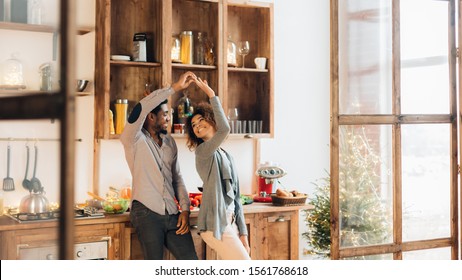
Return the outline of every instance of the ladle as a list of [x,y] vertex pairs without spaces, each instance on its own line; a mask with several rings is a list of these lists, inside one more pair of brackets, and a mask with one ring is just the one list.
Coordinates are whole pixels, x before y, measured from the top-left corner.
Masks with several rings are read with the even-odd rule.
[[35,150],[35,157],[34,164],[33,177],[32,177],[30,182],[31,184],[31,189],[35,192],[37,193],[42,191],[42,186],[40,180],[36,177],[36,173],[38,157],[38,148],[35,144],[34,148]]
[[22,186],[27,190],[30,192],[32,191],[31,186],[31,181],[27,179],[28,170],[29,164],[30,153],[30,149],[28,145],[26,145],[27,154],[26,165],[25,175],[23,180],[22,182]]

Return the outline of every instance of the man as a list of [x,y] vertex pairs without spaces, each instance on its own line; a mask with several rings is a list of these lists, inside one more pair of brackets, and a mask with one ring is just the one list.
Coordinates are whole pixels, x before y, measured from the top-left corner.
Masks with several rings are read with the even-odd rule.
[[[130,211],[130,219],[135,228],[142,247],[144,259],[162,259],[164,246],[168,248],[176,259],[197,259],[197,257],[189,228],[190,203],[187,191],[181,174],[177,157],[177,147],[173,138],[166,133],[170,119],[167,103],[167,97],[188,87],[196,78],[192,72],[186,72],[170,87],[154,91],[142,99],[134,108],[120,138],[125,150],[125,156],[132,175],[132,201]],[[181,214],[178,210],[176,202],[177,200],[181,208]]]

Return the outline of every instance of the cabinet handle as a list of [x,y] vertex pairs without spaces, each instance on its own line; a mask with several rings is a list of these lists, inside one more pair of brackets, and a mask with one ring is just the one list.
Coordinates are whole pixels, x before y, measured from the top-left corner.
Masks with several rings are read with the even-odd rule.
[[190,225],[190,228],[192,229],[196,229],[199,227],[196,225]]
[[285,222],[285,220],[284,216],[281,216],[274,221],[278,222]]
[[16,250],[16,255],[19,256],[20,249],[24,248],[28,248],[29,246],[29,244],[19,244],[15,247],[17,247]]
[[111,236],[107,236],[103,237],[99,240],[103,241],[107,241],[108,243],[108,245],[109,249],[112,245],[111,243],[112,239]]

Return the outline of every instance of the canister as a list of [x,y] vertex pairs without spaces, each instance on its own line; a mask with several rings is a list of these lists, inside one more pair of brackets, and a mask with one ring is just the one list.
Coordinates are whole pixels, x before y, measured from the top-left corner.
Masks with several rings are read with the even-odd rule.
[[147,38],[147,34],[145,33],[137,33],[134,35],[133,42],[133,59],[134,61],[145,62],[147,61],[147,52],[146,48]]
[[117,99],[115,103],[115,119],[116,117],[115,125],[115,132],[116,134],[120,134],[122,133],[126,123],[127,119],[128,100],[126,99]]
[[191,31],[184,31],[180,34],[181,44],[181,60],[183,64],[192,64],[193,62],[194,47],[193,44],[193,32]]

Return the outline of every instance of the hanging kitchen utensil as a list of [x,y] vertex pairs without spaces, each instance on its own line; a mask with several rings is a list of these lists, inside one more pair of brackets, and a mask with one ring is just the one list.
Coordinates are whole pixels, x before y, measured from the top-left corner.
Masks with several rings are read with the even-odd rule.
[[40,181],[36,176],[37,165],[38,159],[38,149],[37,145],[34,145],[35,154],[34,165],[33,176],[30,181],[31,185],[31,190],[35,193],[42,192],[42,186]]
[[3,190],[6,191],[12,191],[15,189],[14,182],[13,177],[12,179],[9,175],[10,169],[10,151],[11,149],[10,144],[8,144],[7,149],[7,176],[3,181]]
[[26,146],[26,153],[27,157],[26,162],[26,167],[24,179],[23,178],[22,185],[23,187],[30,192],[32,191],[31,186],[31,182],[27,178],[29,163],[30,153],[30,149],[27,143]]

